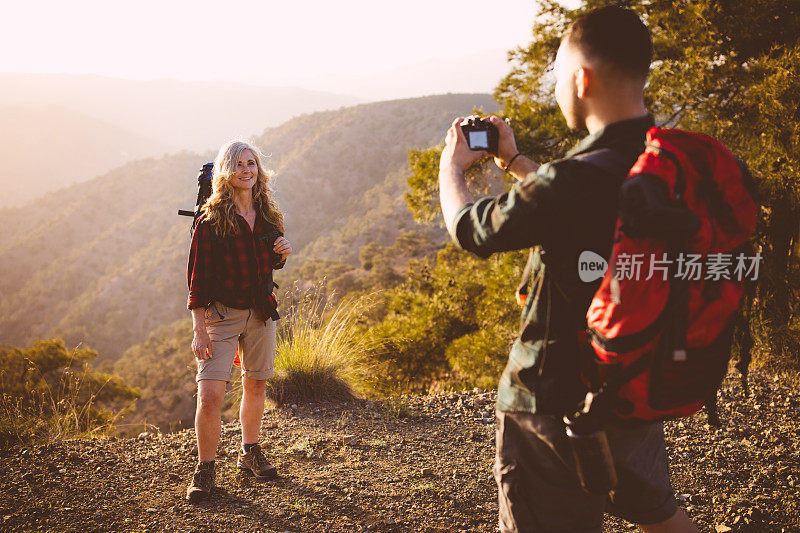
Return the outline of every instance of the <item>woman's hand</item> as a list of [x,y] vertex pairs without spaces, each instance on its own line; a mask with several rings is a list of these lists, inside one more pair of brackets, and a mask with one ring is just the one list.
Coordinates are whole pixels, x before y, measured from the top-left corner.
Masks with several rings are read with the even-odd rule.
[[199,360],[210,359],[212,356],[212,345],[210,337],[207,332],[203,330],[199,331],[195,330],[191,346],[195,357]]
[[212,346],[210,337],[207,332],[205,321],[205,308],[200,307],[192,309],[193,328],[194,336],[191,345],[192,350],[197,360],[210,359],[212,356]]
[[282,256],[282,260],[285,260],[287,256],[292,253],[292,247],[289,241],[285,237],[281,236],[276,239],[273,249],[274,251]]

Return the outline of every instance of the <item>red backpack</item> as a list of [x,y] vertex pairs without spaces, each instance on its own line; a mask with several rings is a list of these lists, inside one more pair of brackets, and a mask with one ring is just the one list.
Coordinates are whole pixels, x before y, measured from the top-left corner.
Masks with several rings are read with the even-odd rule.
[[609,406],[616,416],[627,420],[650,421],[691,415],[700,409],[706,400],[713,397],[728,368],[734,323],[748,280],[757,277],[760,256],[753,253],[749,242],[755,227],[758,208],[754,198],[750,173],[721,142],[704,135],[675,129],[651,128],[647,133],[647,146],[622,184],[619,199],[619,214],[610,264],[587,312],[587,333],[594,365],[584,375],[594,388],[615,397]]

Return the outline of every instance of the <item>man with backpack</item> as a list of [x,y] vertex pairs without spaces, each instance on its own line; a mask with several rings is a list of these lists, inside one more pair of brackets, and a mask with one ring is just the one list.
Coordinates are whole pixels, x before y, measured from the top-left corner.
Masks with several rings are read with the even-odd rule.
[[643,93],[653,52],[648,30],[633,11],[610,6],[589,12],[575,20],[564,33],[555,63],[555,97],[570,127],[586,129],[589,133],[565,158],[540,166],[518,153],[511,128],[497,116],[489,119],[500,134],[494,162],[519,180],[508,193],[473,201],[464,183],[464,169],[490,153],[470,150],[457,118],[449,130],[440,165],[439,182],[443,216],[450,234],[459,247],[482,257],[504,251],[536,247],[531,266],[532,287],[523,311],[522,327],[499,383],[497,407],[498,424],[495,475],[499,490],[500,531],[601,531],[604,511],[637,524],[645,531],[698,531],[677,505],[670,482],[661,422],[629,425],[610,419],[605,427],[619,482],[611,496],[588,493],[582,489],[562,417],[576,408],[587,391],[581,377],[578,332],[586,330],[586,313],[601,281],[583,282],[578,273],[579,255],[588,251],[609,260],[613,244],[620,188],[628,172],[645,148],[645,135],[655,123],[645,109]]

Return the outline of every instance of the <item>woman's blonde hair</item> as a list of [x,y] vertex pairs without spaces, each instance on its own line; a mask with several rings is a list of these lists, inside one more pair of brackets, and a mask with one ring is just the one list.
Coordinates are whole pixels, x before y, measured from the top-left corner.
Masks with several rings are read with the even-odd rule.
[[261,160],[264,155],[256,148],[249,143],[241,140],[233,140],[224,144],[220,149],[214,161],[212,184],[212,194],[203,206],[202,211],[217,235],[223,237],[234,234],[238,231],[234,201],[234,189],[229,180],[235,171],[240,156],[244,150],[250,150],[255,159],[258,170],[256,181],[252,189],[253,199],[256,212],[262,216],[269,223],[275,226],[279,231],[283,232],[283,217],[277,204],[272,197],[272,191],[269,186],[269,180],[275,173],[271,170],[265,170]]

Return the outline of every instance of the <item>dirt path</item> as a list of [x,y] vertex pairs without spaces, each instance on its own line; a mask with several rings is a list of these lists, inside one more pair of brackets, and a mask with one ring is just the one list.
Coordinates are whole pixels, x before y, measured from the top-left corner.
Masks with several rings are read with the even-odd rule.
[[[235,423],[224,426],[217,472],[218,490],[209,502],[193,507],[182,500],[194,460],[192,431],[135,438],[68,442],[0,451],[0,529],[6,531],[426,531],[495,531],[497,507],[491,468],[494,452],[493,391],[412,397],[389,406],[362,401],[339,405],[319,404],[274,410],[265,415],[264,446],[283,476],[278,481],[261,483],[235,473],[236,450],[239,434]],[[739,384],[730,380],[721,393],[720,412],[726,427],[716,431],[706,429],[704,414],[666,426],[673,478],[681,503],[703,531],[800,531],[800,394],[781,387],[769,377],[757,374],[752,380],[755,396],[742,402]],[[609,520],[606,531],[629,531],[630,525]]]

